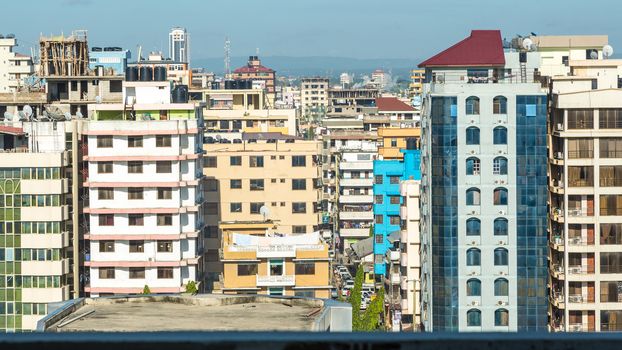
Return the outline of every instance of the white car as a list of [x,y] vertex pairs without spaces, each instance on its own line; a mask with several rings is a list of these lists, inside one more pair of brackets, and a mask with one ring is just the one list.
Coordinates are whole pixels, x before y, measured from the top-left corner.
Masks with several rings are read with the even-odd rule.
[[343,289],[353,289],[354,287],[354,281],[351,279],[347,279],[349,280],[345,280],[343,284]]

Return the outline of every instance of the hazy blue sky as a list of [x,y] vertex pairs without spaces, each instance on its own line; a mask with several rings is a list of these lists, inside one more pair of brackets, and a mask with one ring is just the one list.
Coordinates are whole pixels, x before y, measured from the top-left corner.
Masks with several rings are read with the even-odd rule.
[[0,33],[15,33],[22,44],[21,50],[26,53],[37,41],[40,33],[68,33],[74,29],[88,29],[90,46],[120,46],[134,50],[139,43],[145,51],[162,49],[167,52],[168,29],[174,25],[185,26],[191,34],[191,58],[219,57],[223,55],[224,36],[230,36],[232,56],[252,55],[258,47],[261,55],[316,56],[330,56],[376,58],[426,58],[467,35],[471,29],[501,29],[506,37],[533,32],[540,34],[607,34],[618,54],[622,53],[622,27],[619,23],[619,15],[622,11],[622,0],[355,0],[105,0],[20,0],[0,2],[2,13],[20,14],[3,17]]

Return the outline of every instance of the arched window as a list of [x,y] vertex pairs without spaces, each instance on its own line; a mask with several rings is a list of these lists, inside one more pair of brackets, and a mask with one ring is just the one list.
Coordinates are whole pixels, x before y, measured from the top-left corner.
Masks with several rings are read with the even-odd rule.
[[473,96],[466,98],[466,114],[469,115],[476,115],[480,114],[480,101],[478,97]]
[[494,221],[494,235],[501,236],[507,236],[508,234],[508,220],[504,218],[496,218]]
[[472,279],[467,280],[467,296],[481,296],[481,281],[477,279],[474,278]]
[[495,157],[493,161],[493,174],[498,175],[507,175],[508,167],[508,162],[507,158],[503,157]]
[[480,266],[481,262],[481,252],[479,249],[475,248],[471,248],[467,250],[467,266]]
[[467,326],[481,326],[481,311],[477,309],[471,309],[467,311]]
[[508,203],[508,192],[506,188],[497,188],[494,190],[494,194],[493,199],[494,205],[507,205]]
[[508,264],[508,250],[504,248],[498,248],[494,250],[494,265],[497,266],[507,266]]
[[498,145],[506,145],[507,143],[507,130],[506,128],[502,126],[498,126],[493,129],[493,144]]
[[493,114],[507,114],[507,98],[503,96],[495,96],[493,100]]
[[466,174],[469,175],[479,175],[480,173],[480,160],[475,157],[471,157],[466,160]]
[[481,222],[479,219],[475,218],[471,218],[466,221],[466,232],[467,236],[479,236],[481,231]]
[[509,322],[509,313],[507,309],[498,309],[496,310],[495,311],[495,326],[508,326]]
[[466,205],[480,205],[480,190],[476,188],[469,188],[466,192]]
[[494,295],[497,296],[508,296],[509,294],[509,283],[507,279],[503,278],[499,278],[494,281]]
[[479,128],[475,127],[468,127],[466,130],[466,144],[469,145],[479,145],[480,143],[480,132]]

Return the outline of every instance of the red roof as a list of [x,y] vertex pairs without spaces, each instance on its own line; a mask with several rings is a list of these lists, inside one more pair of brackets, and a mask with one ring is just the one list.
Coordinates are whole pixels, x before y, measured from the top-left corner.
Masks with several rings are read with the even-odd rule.
[[472,30],[471,35],[458,43],[419,64],[419,67],[446,67],[497,66],[501,66],[505,65],[505,60],[501,35],[500,30]]
[[0,134],[7,134],[16,136],[23,135],[25,134],[22,128],[13,127],[0,125]]
[[248,66],[248,65],[236,69],[235,68],[234,73],[249,73],[266,72],[271,73],[275,71],[262,65],[256,66]]
[[415,109],[407,104],[394,97],[380,97],[376,99],[376,105],[379,111],[394,111],[398,112],[409,111],[415,111]]

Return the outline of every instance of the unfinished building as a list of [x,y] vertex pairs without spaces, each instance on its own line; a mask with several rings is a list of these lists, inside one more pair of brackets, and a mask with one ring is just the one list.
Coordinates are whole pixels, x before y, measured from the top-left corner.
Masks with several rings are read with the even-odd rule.
[[60,36],[40,37],[40,76],[46,77],[53,76],[79,76],[86,75],[88,71],[89,60],[87,34],[87,30],[78,30],[72,32],[71,36],[65,37],[62,33]]

